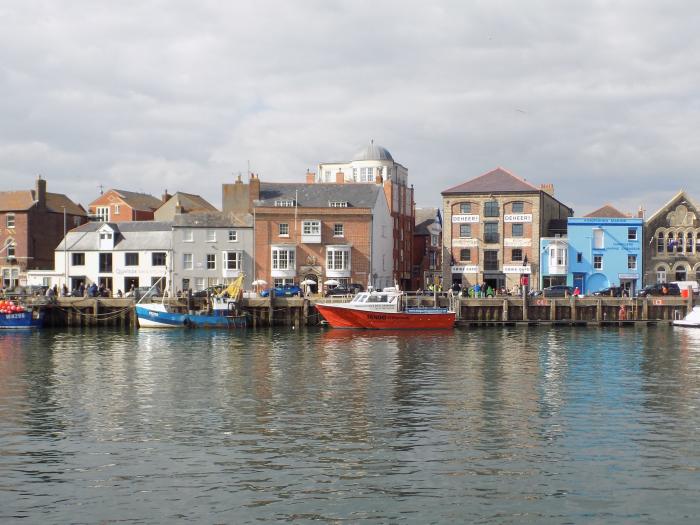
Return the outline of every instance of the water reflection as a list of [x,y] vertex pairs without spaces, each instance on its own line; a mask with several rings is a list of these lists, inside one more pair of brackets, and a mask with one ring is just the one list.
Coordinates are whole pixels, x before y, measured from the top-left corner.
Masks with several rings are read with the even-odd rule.
[[147,331],[128,333],[94,330],[0,335],[0,471],[7,474],[0,483],[0,519],[38,521],[45,512],[61,523],[76,521],[74,502],[80,504],[82,521],[125,520],[140,522],[196,521],[245,523],[281,521],[468,522],[521,522],[524,516],[537,522],[654,521],[655,517],[678,523],[693,508],[698,459],[700,332],[659,328],[641,330],[474,329],[449,332],[382,332],[278,329],[241,332]]

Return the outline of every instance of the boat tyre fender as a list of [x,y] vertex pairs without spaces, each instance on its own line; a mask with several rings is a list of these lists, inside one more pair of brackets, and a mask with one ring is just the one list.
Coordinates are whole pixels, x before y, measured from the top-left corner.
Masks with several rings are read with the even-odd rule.
[[192,326],[192,324],[189,318],[188,317],[184,317],[186,318],[183,321],[183,325],[188,328],[191,328]]

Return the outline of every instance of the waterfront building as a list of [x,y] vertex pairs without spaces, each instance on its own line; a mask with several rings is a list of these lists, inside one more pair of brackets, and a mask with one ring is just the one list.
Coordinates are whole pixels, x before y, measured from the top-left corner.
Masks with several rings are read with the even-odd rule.
[[414,188],[408,184],[408,169],[396,161],[387,149],[371,141],[369,145],[356,153],[351,161],[319,163],[317,173],[307,173],[306,183],[339,184],[365,184],[381,186],[391,214],[393,224],[391,228],[393,280],[404,289],[410,289],[412,285],[412,274],[413,234],[415,222]]
[[253,279],[252,253],[253,249],[253,216],[248,213],[239,214],[215,212],[208,213],[188,213],[175,215],[173,223],[173,283],[177,291],[193,290],[199,291],[218,284],[228,284],[243,273],[245,287],[249,290]]
[[125,293],[132,287],[149,287],[157,282],[160,290],[168,290],[172,273],[172,225],[166,222],[140,221],[117,223],[89,222],[68,232],[65,239],[58,244],[55,252],[54,271],[42,273],[34,272],[34,284],[61,285],[67,280],[69,290],[77,289],[81,283],[88,284],[94,283],[101,284],[115,293],[119,290]]
[[413,265],[411,285],[412,290],[426,289],[431,285],[442,285],[442,264],[441,260],[442,246],[442,217],[439,208],[415,208],[415,222],[413,248]]
[[34,190],[6,191],[0,192],[0,273],[2,280],[0,287],[9,289],[28,284],[26,271],[52,268],[54,260],[54,249],[63,237],[65,231],[87,222],[87,214],[84,208],[70,199],[66,195],[47,192],[47,181],[38,176]]
[[700,212],[696,204],[685,191],[680,191],[656,212],[647,219],[645,226],[645,273],[644,280],[645,284],[649,284],[674,281],[700,281]]
[[642,287],[643,265],[643,219],[629,216],[609,205],[605,206],[583,217],[572,217],[568,219],[568,252],[569,268],[567,282],[570,286],[576,287],[586,296],[611,286],[619,286],[627,290],[631,297]]
[[168,194],[167,189],[161,198],[162,204],[154,213],[154,220],[162,222],[165,221],[173,221],[176,215],[195,213],[217,213],[219,210],[199,195],[178,192],[173,195]]
[[566,233],[565,220],[573,214],[573,210],[553,197],[554,189],[552,184],[544,184],[538,187],[500,167],[480,176],[446,190],[442,191],[444,224],[449,225],[443,229],[443,278],[445,283],[459,283],[463,286],[485,283],[495,289],[504,288],[513,290],[523,285],[532,286],[540,282],[540,238]]
[[[539,289],[559,285],[566,285],[568,272],[568,240],[566,235],[557,234],[553,237],[544,237],[540,238],[540,274]],[[533,288],[537,283],[532,283]]]
[[147,194],[115,189],[109,189],[88,205],[88,211],[91,217],[100,222],[108,222],[115,223],[133,221],[152,221],[156,210],[161,207],[163,201],[151,195]]
[[254,246],[253,277],[255,281],[263,280],[270,285],[279,286],[292,283],[313,282],[308,288],[314,292],[320,290],[324,282],[335,281],[343,285],[358,283],[365,287],[370,284],[380,288],[394,284],[392,248],[392,219],[381,184],[307,183],[262,183],[257,176],[251,175],[248,183],[243,183],[240,177],[232,184],[223,184],[223,213],[252,213],[254,224]]

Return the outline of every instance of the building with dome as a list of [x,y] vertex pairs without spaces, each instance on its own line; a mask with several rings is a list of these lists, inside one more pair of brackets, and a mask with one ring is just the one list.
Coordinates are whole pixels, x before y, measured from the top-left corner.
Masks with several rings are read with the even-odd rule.
[[392,235],[387,241],[392,243],[394,281],[404,289],[411,289],[413,236],[415,217],[415,208],[413,187],[408,185],[408,169],[395,161],[390,152],[385,148],[371,141],[368,145],[356,153],[350,161],[319,163],[317,173],[307,173],[306,183],[329,184],[372,184],[382,187],[388,204],[393,222]]

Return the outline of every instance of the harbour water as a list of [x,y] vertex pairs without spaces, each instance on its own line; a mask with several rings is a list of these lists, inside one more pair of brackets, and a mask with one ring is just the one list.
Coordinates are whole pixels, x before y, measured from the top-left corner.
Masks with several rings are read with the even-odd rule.
[[700,331],[662,327],[609,329],[509,327],[444,332],[398,333],[279,329],[236,332],[79,330],[0,334],[0,522],[5,523],[311,523],[696,523],[700,507]]

